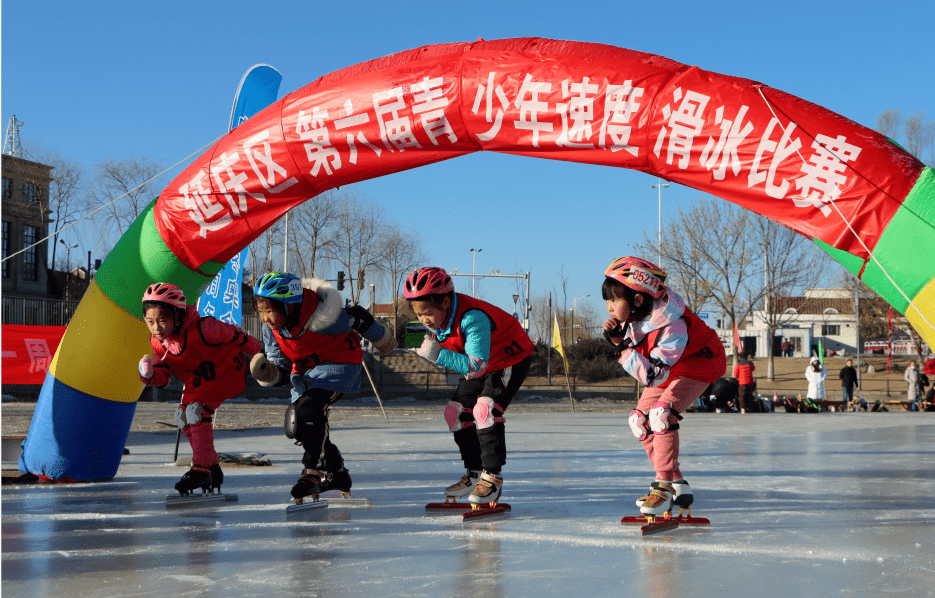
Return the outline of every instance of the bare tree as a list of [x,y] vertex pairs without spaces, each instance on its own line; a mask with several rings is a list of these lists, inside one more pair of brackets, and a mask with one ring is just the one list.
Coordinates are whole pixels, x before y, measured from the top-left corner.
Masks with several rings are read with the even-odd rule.
[[[762,273],[762,253],[754,233],[754,213],[721,200],[699,199],[687,213],[679,208],[677,215],[667,221],[668,239],[664,244],[662,253],[666,267],[702,288],[696,289],[689,287],[684,290],[708,298],[707,303],[715,305],[729,318],[731,328],[735,322],[743,322],[752,312],[756,303],[762,299],[764,292],[760,277]],[[683,288],[675,285],[674,290],[681,295]],[[736,360],[738,349],[734,346],[733,355]],[[693,307],[700,310],[701,304]]]
[[388,280],[394,313],[393,318],[395,333],[399,335],[399,324],[398,320],[400,303],[399,299],[402,286],[408,274],[428,259],[423,249],[421,237],[416,234],[405,231],[397,223],[386,225],[384,233],[381,237],[378,251],[380,263],[379,268],[385,275]]
[[358,304],[362,287],[362,280],[366,272],[373,269],[380,264],[379,241],[384,231],[382,222],[378,211],[374,206],[363,201],[351,194],[347,194],[338,207],[335,223],[336,233],[329,257],[345,268],[349,277],[353,279],[350,289],[352,303]]
[[890,139],[897,140],[900,136],[902,128],[902,120],[901,109],[888,109],[879,114],[877,118],[875,130]]
[[300,258],[289,261],[298,264],[289,268],[301,278],[317,276],[319,255],[327,254],[336,234],[339,199],[331,189],[293,208],[289,213],[289,234],[292,254]]
[[[281,256],[281,248],[283,244],[283,221],[279,220],[267,229],[248,246],[248,253],[250,266],[249,273],[254,281],[267,272],[280,270],[282,262],[275,259]],[[248,273],[245,268],[244,281],[248,280]]]
[[161,188],[155,178],[160,170],[159,165],[145,157],[120,160],[108,160],[97,165],[95,178],[92,183],[92,197],[90,201],[91,207],[106,206],[94,217],[103,230],[110,230],[112,226],[117,228],[118,238],[122,235],[156,196]]
[[52,174],[53,179],[49,186],[49,210],[54,217],[53,222],[52,254],[51,259],[54,269],[56,258],[59,232],[78,221],[87,212],[87,198],[83,191],[82,170],[77,164],[56,153],[51,153],[43,158],[42,162],[53,167]]
[[[907,151],[921,161],[923,158],[923,153],[932,146],[935,135],[935,122],[929,121],[921,111],[914,113],[907,118],[905,124],[904,129]],[[928,162],[930,165],[935,164],[935,156],[929,155]]]
[[782,298],[793,296],[793,292],[803,289],[815,280],[815,274],[829,258],[820,253],[813,243],[793,230],[762,216],[755,216],[753,230],[760,243],[760,253],[763,257],[764,287],[763,310],[756,312],[767,328],[767,379],[774,380],[774,358],[772,344],[775,330],[793,322],[798,315],[795,310],[786,310],[780,303]]
[[924,152],[929,151],[927,165],[935,165],[935,123],[927,118],[923,112],[918,111],[904,119],[900,109],[889,109],[883,111],[877,118],[876,131],[897,142],[904,144],[905,150],[921,161],[924,161]]

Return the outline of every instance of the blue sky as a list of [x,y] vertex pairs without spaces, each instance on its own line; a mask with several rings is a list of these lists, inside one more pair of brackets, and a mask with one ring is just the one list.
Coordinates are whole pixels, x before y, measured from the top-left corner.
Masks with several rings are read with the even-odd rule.
[[[256,63],[269,63],[283,74],[280,97],[345,66],[426,44],[532,36],[603,43],[661,55],[710,71],[753,79],[823,106],[871,128],[882,110],[899,107],[905,115],[920,110],[935,120],[932,29],[935,2],[728,1],[714,5],[694,2],[639,3],[620,0],[606,5],[536,1],[450,3],[420,2],[195,2],[55,2],[4,2],[2,8],[2,116],[4,127],[12,113],[23,122],[22,141],[56,151],[88,167],[103,160],[145,156],[169,167],[226,131],[234,91],[245,69]],[[470,273],[473,248],[480,248],[476,271],[531,272],[533,294],[560,289],[559,271],[568,277],[568,302],[584,295],[598,309],[603,268],[657,227],[656,178],[634,171],[483,153],[358,184],[358,190],[421,234],[434,265]],[[482,283],[485,299],[512,311],[513,282],[489,279]],[[674,183],[662,192],[664,207],[687,206],[703,194]],[[86,235],[75,234],[81,256],[99,250]],[[470,290],[469,278],[456,278],[459,290]]]

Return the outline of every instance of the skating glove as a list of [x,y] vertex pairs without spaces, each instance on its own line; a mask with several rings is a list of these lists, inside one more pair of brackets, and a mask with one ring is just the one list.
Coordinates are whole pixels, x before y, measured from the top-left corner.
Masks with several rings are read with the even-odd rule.
[[426,334],[423,342],[420,348],[416,350],[417,354],[435,364],[441,349],[441,346],[433,336],[429,334]]
[[616,327],[607,328],[612,325],[612,320],[608,320],[604,327],[603,335],[605,339],[618,349],[622,351],[629,347],[633,342],[626,336],[627,324],[623,324],[617,323]]
[[261,353],[256,353],[251,360],[250,367],[251,375],[257,380],[259,384],[265,387],[275,386],[279,382],[280,376],[280,370],[266,358],[265,354]]
[[154,374],[154,369],[150,355],[144,355],[141,359],[139,363],[139,370],[140,374],[143,378],[148,379],[152,378]]
[[383,355],[390,353],[397,348],[398,344],[389,327],[385,327],[385,331],[383,336],[380,340],[373,342],[373,346]]
[[345,309],[346,312],[351,319],[350,325],[351,329],[363,335],[369,330],[375,321],[373,315],[363,307],[358,305],[354,305]]

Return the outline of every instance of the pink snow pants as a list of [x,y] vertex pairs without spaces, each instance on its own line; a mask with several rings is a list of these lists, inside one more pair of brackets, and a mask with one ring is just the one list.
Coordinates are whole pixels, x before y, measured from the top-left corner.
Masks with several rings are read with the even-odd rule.
[[[672,404],[671,409],[681,413],[694,401],[700,397],[708,383],[678,376],[665,388],[646,387],[639,398],[637,409],[648,414],[654,403],[660,401]],[[663,434],[651,434],[641,442],[656,473],[656,481],[674,481],[682,478],[678,463],[679,445],[679,430],[670,430]],[[672,414],[669,419],[670,425],[677,423],[678,419]]]

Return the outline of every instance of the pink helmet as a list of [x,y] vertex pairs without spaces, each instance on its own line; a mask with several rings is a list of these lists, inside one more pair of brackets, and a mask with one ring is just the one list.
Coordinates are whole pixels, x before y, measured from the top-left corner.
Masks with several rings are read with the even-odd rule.
[[182,310],[186,310],[186,298],[182,290],[178,286],[168,283],[158,282],[149,286],[145,292],[142,299],[143,302],[151,301],[163,303]]
[[631,256],[625,256],[616,259],[605,269],[605,276],[613,279],[636,291],[647,293],[655,299],[661,297],[665,291],[664,282],[667,276],[666,272],[659,267],[644,259]]
[[421,297],[438,294],[443,294],[454,291],[454,286],[451,278],[443,269],[436,267],[426,267],[415,270],[405,281],[404,296],[407,299],[417,299]]

